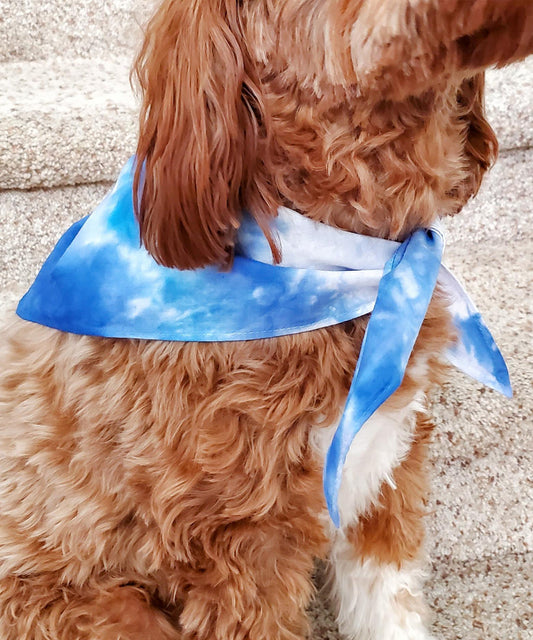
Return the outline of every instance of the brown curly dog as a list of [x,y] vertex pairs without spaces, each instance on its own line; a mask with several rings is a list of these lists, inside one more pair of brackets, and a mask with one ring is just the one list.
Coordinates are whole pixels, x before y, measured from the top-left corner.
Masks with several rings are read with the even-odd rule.
[[[453,338],[444,298],[435,294],[401,388],[370,420],[350,451],[340,508],[351,524],[338,532],[329,527],[321,481],[325,449],[342,410],[366,325],[366,319],[294,336],[248,342],[206,344],[104,339],[60,333],[16,318],[1,339],[0,353],[0,638],[6,640],[302,640],[308,631],[305,610],[311,596],[313,558],[330,556],[332,590],[341,631],[349,638],[363,640],[428,640],[420,591],[426,452],[432,426],[424,415],[424,395],[445,373],[439,356]],[[483,113],[483,69],[523,58],[533,50],[533,3],[529,0],[164,0],[150,23],[134,69],[144,97],[137,154],[147,170],[137,208],[143,243],[160,264],[185,269],[230,262],[241,210],[248,209],[263,226],[282,204],[311,218],[350,231],[399,240],[438,217],[455,214],[475,192],[497,153],[497,143]]]

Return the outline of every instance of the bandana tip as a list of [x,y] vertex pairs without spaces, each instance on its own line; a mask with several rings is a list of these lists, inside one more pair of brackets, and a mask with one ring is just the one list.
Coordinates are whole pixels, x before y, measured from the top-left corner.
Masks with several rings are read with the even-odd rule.
[[489,386],[509,399],[513,398],[514,394],[511,383],[509,379],[505,380],[498,383],[499,384],[490,385],[486,385]]
[[328,500],[328,512],[331,520],[333,524],[336,529],[340,529],[340,516],[337,503],[330,503]]

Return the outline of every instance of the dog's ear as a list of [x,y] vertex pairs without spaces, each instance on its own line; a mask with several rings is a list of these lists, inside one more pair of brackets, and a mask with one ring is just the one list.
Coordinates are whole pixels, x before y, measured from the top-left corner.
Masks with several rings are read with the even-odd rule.
[[523,58],[533,52],[533,2],[529,0],[359,0],[357,16],[350,35],[352,60],[361,88],[378,90],[395,97],[419,93],[437,84],[440,78],[445,79],[453,75],[468,77],[492,65],[501,66]]
[[264,229],[266,216],[276,208],[260,175],[264,171],[262,157],[267,133],[266,116],[254,70],[243,42],[238,2],[234,0],[164,0],[149,24],[134,69],[143,96],[134,187],[135,210],[139,221],[142,242],[156,260],[166,266],[190,269],[212,264],[226,265],[231,258],[234,234],[239,225],[240,211],[248,207]]
[[465,142],[465,159],[469,164],[469,168],[465,182],[459,187],[457,195],[460,202],[464,203],[471,197],[477,194],[485,172],[495,163],[498,153],[498,142],[495,134],[485,117],[484,98],[485,79],[483,71],[463,81],[457,95],[460,116],[467,125],[466,131],[467,135]]

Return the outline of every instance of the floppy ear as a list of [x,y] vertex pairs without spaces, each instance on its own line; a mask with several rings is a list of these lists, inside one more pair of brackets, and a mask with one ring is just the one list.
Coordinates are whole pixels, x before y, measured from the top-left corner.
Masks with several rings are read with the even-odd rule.
[[143,96],[134,187],[134,200],[143,244],[160,264],[185,269],[196,268],[211,263],[225,265],[231,260],[234,234],[239,225],[240,212],[246,206],[264,229],[265,217],[276,208],[269,196],[262,161],[267,133],[266,116],[252,63],[247,55],[242,36],[238,2],[234,0],[165,0],[147,27],[145,39],[134,68]]
[[351,46],[352,58],[359,84],[368,89],[375,88],[396,97],[419,93],[435,85],[440,80],[455,75],[467,77],[492,65],[501,66],[523,58],[533,52],[533,2],[529,0],[363,0],[351,33]]
[[483,71],[463,81],[457,95],[460,116],[467,125],[467,136],[465,142],[465,159],[469,164],[466,181],[458,188],[458,198],[461,203],[465,203],[469,198],[477,194],[485,173],[496,161],[498,153],[498,142],[495,134],[485,117],[484,96],[485,77]]

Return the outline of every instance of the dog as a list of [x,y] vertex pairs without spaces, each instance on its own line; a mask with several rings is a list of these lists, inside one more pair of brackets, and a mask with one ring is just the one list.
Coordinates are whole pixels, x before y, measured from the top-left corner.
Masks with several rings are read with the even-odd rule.
[[[329,557],[331,591],[341,632],[354,640],[428,640],[420,591],[427,450],[433,426],[425,412],[425,396],[447,373],[441,356],[455,338],[446,297],[438,287],[427,311],[400,387],[368,420],[349,451],[339,501],[343,527],[336,529],[328,520],[322,488],[324,457],[343,410],[369,317],[292,335],[235,342],[188,342],[106,338],[62,332],[16,318],[4,333],[1,346],[0,419],[0,635],[3,640],[262,640],[302,640],[309,630],[305,611],[313,592],[313,559]],[[134,69],[143,97],[133,194],[142,244],[158,264],[180,270],[231,269],[242,212],[247,210],[266,234],[281,205],[310,219],[345,231],[401,242],[439,217],[455,215],[478,189],[497,152],[497,142],[483,112],[483,69],[510,63],[533,53],[533,5],[527,0],[164,0],[149,24]]]

